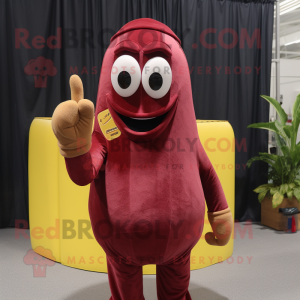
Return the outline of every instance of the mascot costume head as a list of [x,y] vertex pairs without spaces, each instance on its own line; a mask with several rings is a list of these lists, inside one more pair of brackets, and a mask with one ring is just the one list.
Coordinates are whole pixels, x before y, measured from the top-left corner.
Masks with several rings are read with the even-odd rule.
[[[229,240],[232,228],[232,216],[219,180],[199,140],[196,123],[188,64],[178,38],[169,27],[152,19],[139,19],[130,22],[121,28],[113,37],[104,57],[101,72],[95,114],[93,103],[83,98],[83,90],[81,81],[78,76],[72,76],[70,80],[72,100],[61,103],[54,112],[52,122],[53,130],[58,140],[61,154],[65,157],[66,165],[70,178],[78,185],[90,184],[89,210],[94,236],[107,254],[108,276],[113,300],[144,300],[142,282],[142,266],[146,264],[156,264],[157,292],[159,300],[180,300],[191,299],[188,289],[190,274],[190,252],[202,234],[206,199],[208,210],[208,217],[214,231],[205,235],[207,243],[218,246],[225,245]],[[92,137],[90,136],[94,118],[94,127]]]

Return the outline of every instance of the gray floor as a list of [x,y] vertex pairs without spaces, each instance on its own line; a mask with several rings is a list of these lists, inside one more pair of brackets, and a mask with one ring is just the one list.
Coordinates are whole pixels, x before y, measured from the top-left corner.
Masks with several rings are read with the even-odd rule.
[[[300,232],[293,234],[285,234],[257,224],[240,224],[241,229],[245,226],[253,231],[253,238],[247,234],[243,238],[238,233],[235,241],[234,252],[230,261],[208,267],[200,270],[191,271],[190,292],[193,300],[258,300],[279,299],[300,300]],[[62,299],[69,300],[97,300],[101,299],[108,300],[110,296],[107,274],[84,271],[64,266],[58,263],[46,269],[46,277],[33,277],[33,270],[31,265],[26,265],[22,259],[30,248],[30,241],[23,238],[15,239],[14,234],[14,229],[0,229],[0,300],[15,300],[19,299],[26,300]],[[155,275],[146,275],[144,279],[144,294],[146,300],[156,299]]]

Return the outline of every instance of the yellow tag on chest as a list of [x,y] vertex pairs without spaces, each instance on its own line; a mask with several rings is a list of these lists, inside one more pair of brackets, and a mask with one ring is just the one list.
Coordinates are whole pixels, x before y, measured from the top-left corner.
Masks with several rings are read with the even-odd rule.
[[119,137],[121,134],[120,130],[119,130],[114,121],[108,108],[98,114],[97,118],[98,118],[99,125],[102,132],[106,139],[110,141],[114,139]]

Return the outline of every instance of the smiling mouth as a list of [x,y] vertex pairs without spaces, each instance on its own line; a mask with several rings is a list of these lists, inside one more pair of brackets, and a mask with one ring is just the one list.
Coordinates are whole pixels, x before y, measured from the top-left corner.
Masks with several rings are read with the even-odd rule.
[[150,131],[154,129],[161,124],[167,114],[167,113],[164,114],[160,116],[151,118],[131,118],[123,115],[119,113],[117,113],[120,118],[125,124],[128,128],[134,131],[139,132],[146,132]]

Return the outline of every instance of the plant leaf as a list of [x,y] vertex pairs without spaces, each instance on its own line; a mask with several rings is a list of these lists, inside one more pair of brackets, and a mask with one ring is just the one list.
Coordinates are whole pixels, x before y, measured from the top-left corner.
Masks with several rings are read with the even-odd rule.
[[277,133],[275,131],[274,135],[275,133],[275,139],[277,144],[280,149],[281,149],[282,146],[286,146],[286,144],[282,137]]
[[266,191],[262,191],[260,194],[259,192],[258,199],[261,204],[262,201],[265,197],[268,191],[269,190],[264,190]]
[[[272,154],[264,153],[259,153],[259,154],[266,159],[262,160],[270,164],[280,177],[282,176],[284,162],[282,161],[283,157],[281,156],[276,155]],[[282,184],[282,181],[281,182]]]
[[300,188],[298,187],[299,188],[295,188],[293,191],[294,196],[296,197],[299,202],[300,200]]
[[299,163],[300,159],[300,144],[298,144],[294,147],[296,148],[291,152],[291,157],[293,165],[294,166],[295,166]]
[[286,157],[290,157],[290,151],[288,147],[286,146],[281,146],[281,150],[284,156]]
[[259,156],[260,155],[269,159],[275,162],[276,161],[277,161],[279,156],[275,154],[271,154],[264,152],[259,152]]
[[258,156],[254,157],[248,160],[247,162],[247,166],[250,167],[253,162],[256,161],[263,161],[272,165],[273,166],[275,164],[274,161],[269,159],[269,158],[262,156]]
[[254,190],[254,192],[259,193],[264,192],[262,191],[267,191],[272,187],[275,185],[271,184],[264,184],[262,185],[261,185]]
[[294,182],[298,185],[300,186],[300,179],[295,179]]
[[292,124],[294,135],[291,142],[293,148],[296,143],[297,135],[300,122],[300,93],[296,98],[295,102],[293,106],[292,113]]
[[283,127],[283,128],[286,134],[289,138],[291,138],[293,134],[293,129],[291,125],[286,125],[284,126]]
[[287,192],[287,195],[290,200],[292,199],[293,195],[293,190],[291,190]]
[[291,147],[291,141],[290,136],[289,138],[285,131],[282,124],[277,120],[275,120],[275,126],[278,132],[282,137],[285,141],[287,146],[290,147]]
[[279,187],[274,187],[270,189],[270,194],[273,195],[279,190]]
[[283,184],[281,185],[279,190],[282,195],[283,193],[283,195],[287,193],[288,189],[288,184]]
[[247,128],[253,128],[264,129],[268,130],[273,131],[279,134],[279,133],[275,126],[275,122],[263,122],[259,123],[254,123],[247,126]]
[[275,208],[282,203],[283,199],[284,199],[284,195],[282,194],[278,191],[273,195],[272,203],[272,207]]
[[295,183],[290,183],[289,185],[288,183],[289,190],[291,190],[296,186]]
[[282,125],[285,125],[287,121],[287,115],[283,109],[280,104],[277,100],[265,95],[261,95],[261,97],[268,101],[269,103],[273,105],[277,112],[280,119]]

